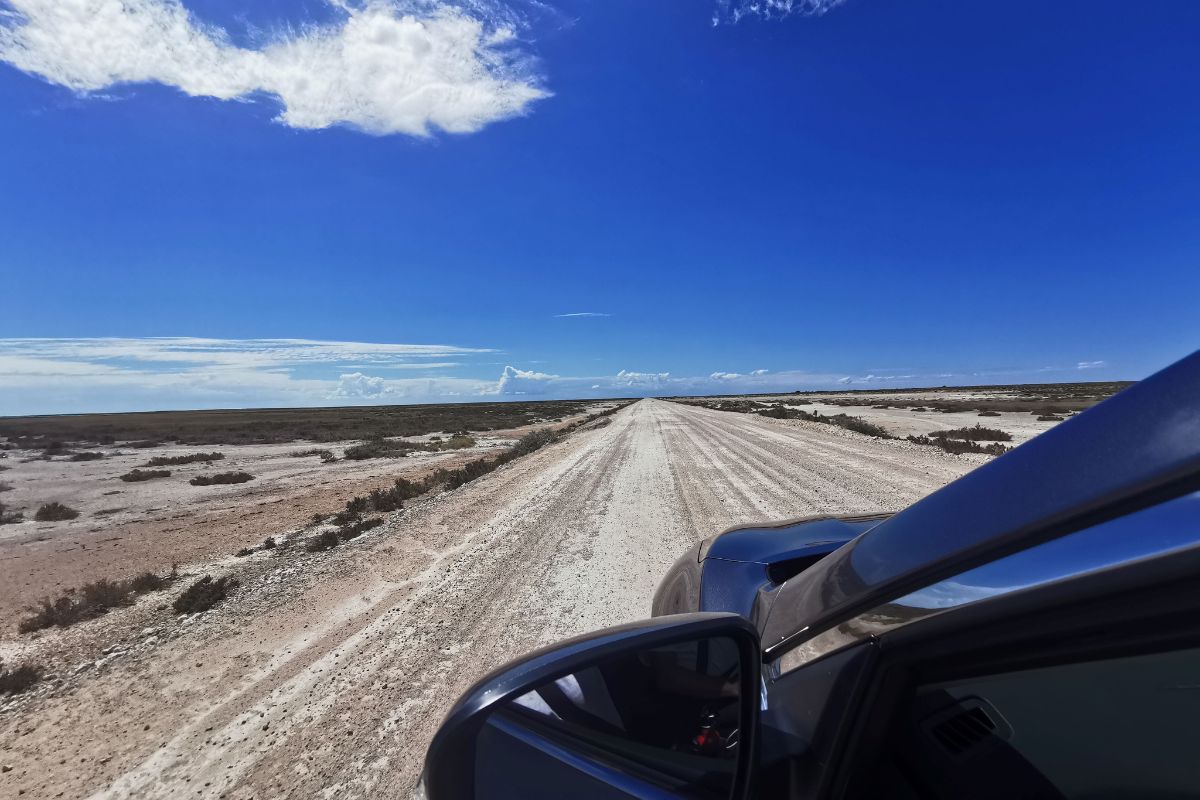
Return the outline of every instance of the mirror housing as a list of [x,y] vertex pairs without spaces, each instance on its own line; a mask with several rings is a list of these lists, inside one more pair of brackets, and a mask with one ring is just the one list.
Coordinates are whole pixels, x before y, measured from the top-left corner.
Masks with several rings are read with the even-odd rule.
[[[725,613],[696,613],[661,617],[602,630],[539,649],[490,673],[465,692],[447,715],[427,750],[422,782],[428,800],[479,800],[508,797],[646,798],[697,797],[691,790],[678,795],[655,777],[654,769],[643,769],[625,753],[607,759],[603,742],[614,738],[600,733],[592,741],[560,736],[537,721],[524,707],[535,693],[614,663],[642,665],[653,674],[657,663],[646,655],[704,646],[718,641],[727,656],[735,652],[737,661],[724,696],[737,697],[724,713],[735,718],[734,735],[722,758],[730,775],[728,792],[701,794],[738,799],[748,797],[761,701],[761,653],[757,630],[741,615]],[[663,749],[672,759],[698,759]]]

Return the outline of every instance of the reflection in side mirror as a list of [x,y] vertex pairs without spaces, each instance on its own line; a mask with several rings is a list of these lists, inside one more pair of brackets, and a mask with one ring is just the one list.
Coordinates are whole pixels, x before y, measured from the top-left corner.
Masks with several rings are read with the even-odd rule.
[[427,753],[425,786],[430,800],[492,800],[496,798],[594,798],[673,797],[721,800],[744,797],[757,718],[759,670],[757,638],[751,625],[736,615],[702,614],[662,618],[611,630],[543,650],[490,676],[468,692],[447,718]]

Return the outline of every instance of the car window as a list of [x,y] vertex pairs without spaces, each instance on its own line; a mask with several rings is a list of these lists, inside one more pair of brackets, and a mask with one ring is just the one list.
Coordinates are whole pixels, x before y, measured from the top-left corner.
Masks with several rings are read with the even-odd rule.
[[783,674],[863,639],[878,636],[933,615],[1022,590],[1106,568],[1195,546],[1200,540],[1200,492],[1193,492],[1024,550],[938,582],[881,605],[803,641],[776,661],[777,674]]
[[1200,760],[1196,756],[1196,720],[1200,718],[1200,650],[1189,649],[1038,668],[919,687],[912,705],[905,744],[897,750],[899,772],[909,774],[920,791],[936,797],[996,796],[997,792],[1012,797],[1055,797],[1100,800],[1195,797],[1200,791]]

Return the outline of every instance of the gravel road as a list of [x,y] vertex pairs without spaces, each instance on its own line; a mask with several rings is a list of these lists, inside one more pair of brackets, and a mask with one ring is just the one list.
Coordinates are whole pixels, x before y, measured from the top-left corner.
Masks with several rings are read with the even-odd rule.
[[458,489],[393,515],[382,528],[328,553],[284,558],[266,553],[235,563],[243,587],[224,607],[181,623],[142,604],[130,610],[128,638],[99,662],[81,668],[71,687],[0,714],[0,763],[13,767],[0,781],[1,797],[217,797],[374,797],[406,794],[417,778],[426,744],[449,705],[473,680],[504,661],[544,642],[648,615],[654,585],[670,563],[690,544],[735,523],[757,522],[821,512],[844,513],[899,509],[983,462],[983,456],[954,456],[904,442],[878,440],[817,423],[772,420],[645,399],[616,414],[607,426],[583,431]]

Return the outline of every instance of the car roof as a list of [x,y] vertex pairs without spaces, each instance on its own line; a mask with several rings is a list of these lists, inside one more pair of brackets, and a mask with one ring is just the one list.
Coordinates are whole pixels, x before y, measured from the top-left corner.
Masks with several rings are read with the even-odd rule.
[[1200,488],[1200,353],[1196,352],[979,468],[874,527],[773,592],[763,632],[764,655],[771,656],[862,611],[959,572],[1120,515]]

